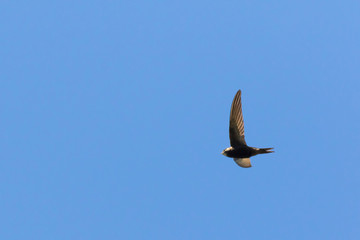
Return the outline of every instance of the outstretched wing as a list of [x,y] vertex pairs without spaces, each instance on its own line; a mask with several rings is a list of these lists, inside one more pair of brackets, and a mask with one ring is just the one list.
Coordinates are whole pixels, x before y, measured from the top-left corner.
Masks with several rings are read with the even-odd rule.
[[245,141],[244,130],[244,124],[242,111],[241,98],[241,90],[239,90],[236,94],[232,103],[231,111],[230,116],[230,124],[229,131],[230,143],[232,147],[235,147],[247,145]]
[[234,158],[234,160],[238,166],[239,165],[241,167],[246,168],[250,168],[251,166],[250,158]]

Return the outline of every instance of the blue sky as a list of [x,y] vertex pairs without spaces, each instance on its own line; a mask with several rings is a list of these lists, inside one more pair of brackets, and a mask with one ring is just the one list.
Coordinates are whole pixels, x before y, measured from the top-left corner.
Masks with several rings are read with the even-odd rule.
[[[360,206],[360,161],[359,154],[360,132],[360,67],[360,5],[358,1],[89,1],[3,1],[0,5],[1,38],[0,151],[0,239],[299,239],[359,239]],[[228,126],[231,102],[238,88],[243,91],[242,97],[246,139],[250,146],[275,148],[275,153],[252,158],[253,168],[243,169],[219,153],[229,145]]]

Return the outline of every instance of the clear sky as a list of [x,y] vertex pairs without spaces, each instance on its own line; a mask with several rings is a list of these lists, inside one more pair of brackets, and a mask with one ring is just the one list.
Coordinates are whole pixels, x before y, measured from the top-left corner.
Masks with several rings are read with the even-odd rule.
[[[91,239],[360,239],[360,66],[360,1],[171,1],[5,1],[0,2],[0,112],[0,239],[34,239],[38,240]],[[275,153],[252,157],[253,168],[244,169],[219,153],[229,145],[228,127],[231,102],[238,88],[242,90],[242,98],[246,140],[251,147],[275,147]]]

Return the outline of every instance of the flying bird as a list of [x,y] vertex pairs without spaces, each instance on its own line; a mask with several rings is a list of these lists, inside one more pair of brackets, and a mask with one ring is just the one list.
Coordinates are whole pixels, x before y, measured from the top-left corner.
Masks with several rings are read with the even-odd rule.
[[246,144],[245,140],[244,129],[244,123],[242,111],[241,98],[241,89],[236,94],[232,103],[230,117],[229,135],[230,139],[230,145],[232,146],[227,148],[222,151],[223,155],[234,159],[234,160],[240,167],[247,168],[251,167],[250,157],[257,155],[257,154],[272,153],[271,148],[260,148],[250,147]]

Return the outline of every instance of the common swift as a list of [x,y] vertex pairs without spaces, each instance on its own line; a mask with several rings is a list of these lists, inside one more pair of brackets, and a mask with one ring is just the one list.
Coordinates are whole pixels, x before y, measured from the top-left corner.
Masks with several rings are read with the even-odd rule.
[[229,134],[231,147],[226,148],[222,152],[223,155],[234,159],[234,160],[240,167],[247,168],[251,167],[250,157],[257,155],[257,154],[272,153],[271,148],[260,148],[250,147],[246,144],[245,140],[244,129],[244,124],[242,111],[241,98],[241,90],[238,90],[233,100],[231,109],[230,118]]

